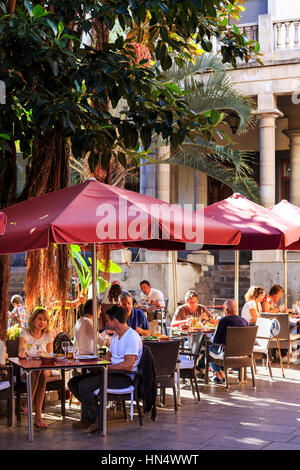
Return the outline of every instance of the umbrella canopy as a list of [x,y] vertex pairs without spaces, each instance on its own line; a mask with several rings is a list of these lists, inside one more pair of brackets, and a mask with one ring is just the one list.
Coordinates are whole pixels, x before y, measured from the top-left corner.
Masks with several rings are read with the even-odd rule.
[[[239,229],[224,225],[201,216],[198,220],[194,213],[145,195],[101,183],[92,178],[83,183],[28,200],[4,209],[7,219],[6,233],[0,238],[0,254],[16,253],[45,248],[52,242],[60,244],[83,244],[106,243],[115,244],[115,248],[121,248],[125,246],[137,246],[152,249],[166,250],[171,249],[186,249],[186,243],[210,243],[224,246],[237,244],[240,240],[240,234]],[[199,237],[199,219],[201,224]]]
[[[286,220],[300,227],[300,208],[294,205],[286,200],[282,200],[281,202],[274,206],[268,209],[271,213],[281,217]],[[293,243],[284,249],[291,250],[300,250],[300,240],[298,240]]]
[[289,220],[284,219],[277,214],[251,201],[240,194],[236,193],[224,200],[203,208],[205,216],[229,225],[238,229],[241,231],[241,238],[240,243],[235,247],[231,247],[237,250],[260,250],[283,249],[300,239],[300,224],[298,225]]
[[6,214],[5,214],[2,212],[0,212],[0,235],[3,235],[5,231],[7,218]]

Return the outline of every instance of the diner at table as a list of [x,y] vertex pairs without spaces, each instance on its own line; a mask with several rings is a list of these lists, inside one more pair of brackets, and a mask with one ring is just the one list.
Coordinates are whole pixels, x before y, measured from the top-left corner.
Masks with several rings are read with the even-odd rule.
[[119,301],[122,308],[126,311],[127,319],[127,324],[140,335],[146,337],[150,335],[150,327],[147,318],[145,314],[142,310],[133,307],[133,300],[131,294],[127,292],[122,292],[119,297]]
[[[226,343],[226,335],[228,327],[245,327],[249,325],[246,319],[238,315],[238,310],[236,301],[232,299],[227,299],[224,303],[224,316],[220,320],[217,328],[212,338],[212,343],[209,347],[209,353],[211,357],[218,358],[222,356],[223,352],[223,347]],[[210,363],[211,370],[213,371],[214,375],[212,379],[213,383],[225,383],[225,376],[222,367],[213,363]]]
[[[88,299],[85,303],[83,309],[83,314],[77,321],[75,325],[74,332],[74,344],[80,355],[92,354],[94,349],[93,346],[94,342],[93,323],[93,299]],[[97,316],[99,324],[99,329],[102,332],[97,332],[97,344],[101,347],[105,346],[109,346],[110,340],[109,336],[105,330],[105,320],[101,314],[101,305],[99,300],[97,299],[98,310],[97,311]]]
[[171,326],[175,326],[179,322],[195,318],[203,324],[208,323],[216,324],[214,317],[205,306],[198,303],[198,293],[193,290],[189,290],[185,295],[184,299],[185,303],[179,306],[176,311],[172,319]]
[[282,297],[284,291],[283,287],[277,284],[272,286],[270,290],[268,295],[266,295],[262,302],[262,311],[268,313],[268,312],[273,313],[288,313],[288,311],[287,306],[283,305],[278,306],[277,308],[277,303]]
[[113,281],[108,291],[107,296],[105,301],[106,303],[119,304],[119,296],[123,291],[120,285],[119,281]]
[[[138,333],[128,326],[127,321],[127,315],[125,309],[118,305],[116,305],[107,310],[106,315],[107,324],[109,329],[115,332],[111,339],[108,353],[101,360],[110,362],[108,370],[129,370],[136,371],[142,355],[142,342]],[[84,430],[88,433],[92,433],[99,429],[99,410],[95,400],[94,391],[99,388],[99,378],[97,370],[88,373],[72,377],[68,382],[68,386],[72,394],[81,402],[82,408],[82,418],[72,425],[73,429]],[[108,389],[128,388],[132,383],[132,376],[123,374],[108,374]]]
[[[23,359],[39,356],[42,352],[53,353],[53,338],[50,329],[50,316],[44,308],[36,307],[30,317],[27,328],[22,329],[19,340],[18,358]],[[46,387],[46,378],[51,376],[51,371],[45,370],[33,372],[31,377],[32,387],[32,402],[35,402],[35,427],[46,429],[47,425],[42,416],[42,407],[45,395]],[[23,414],[27,414],[29,409],[25,405],[23,409]]]
[[165,306],[165,302],[163,293],[160,290],[152,288],[150,283],[148,280],[144,280],[140,282],[140,287],[142,291],[140,298],[141,303],[147,304],[147,305],[160,308],[164,308]]
[[250,326],[256,324],[257,319],[262,311],[261,303],[265,297],[265,291],[263,287],[257,286],[251,286],[248,290],[245,295],[245,300],[246,302],[243,307],[241,313],[241,317],[245,318],[248,322]]

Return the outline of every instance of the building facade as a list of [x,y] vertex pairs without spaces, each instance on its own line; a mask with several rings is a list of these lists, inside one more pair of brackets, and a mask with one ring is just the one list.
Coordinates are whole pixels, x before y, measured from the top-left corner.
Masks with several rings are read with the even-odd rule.
[[[261,204],[266,207],[271,207],[283,198],[300,207],[300,4],[299,0],[245,0],[245,10],[241,15],[239,27],[248,38],[259,40],[263,66],[252,60],[248,64],[240,63],[237,70],[228,69],[232,82],[243,94],[252,98],[257,104],[257,125],[247,135],[234,135],[228,125],[226,129],[238,149],[254,152],[252,164],[255,178],[260,188]],[[166,165],[142,167],[140,175],[140,192],[173,203],[196,205],[214,203],[232,194],[231,189],[202,173]],[[178,297],[182,299],[185,289],[197,287],[201,297],[202,291],[206,292],[201,299],[206,302],[217,296],[226,297],[233,294],[233,287],[224,286],[224,276],[219,283],[223,288],[214,289],[217,270],[216,264],[226,266],[229,283],[234,275],[230,267],[234,260],[234,254],[230,252],[188,254],[185,262],[177,262],[178,276]],[[249,284],[263,285],[267,290],[275,283],[283,284],[282,252],[278,251],[265,252],[241,253],[243,267],[244,283],[241,290],[242,297]],[[168,266],[171,274],[171,254],[155,254],[141,250],[138,256],[140,270],[150,262],[153,287],[161,285],[170,293],[172,289],[157,271],[158,266]],[[300,260],[297,252],[288,252],[288,303],[300,299],[300,288],[297,283],[297,272]],[[159,150],[160,156],[167,156],[169,151],[166,146]],[[130,283],[131,276],[127,275],[126,284]],[[218,53],[218,47],[216,43],[214,53]],[[212,270],[212,278],[206,276]],[[184,255],[179,253],[179,258]]]

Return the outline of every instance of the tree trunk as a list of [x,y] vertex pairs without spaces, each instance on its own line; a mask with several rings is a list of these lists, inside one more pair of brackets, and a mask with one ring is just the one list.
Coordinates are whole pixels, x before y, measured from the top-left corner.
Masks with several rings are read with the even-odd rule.
[[[68,245],[62,245],[57,248],[55,253],[53,245],[46,249],[34,251],[28,254],[27,268],[25,288],[25,300],[28,311],[38,305],[49,306],[50,302],[57,299],[62,307],[56,324],[66,332],[66,312],[65,308],[66,304],[69,278],[68,261]],[[32,162],[28,182],[22,194],[22,199],[24,200],[64,188],[68,186],[69,174],[69,155],[70,157],[69,144],[54,130],[43,136],[41,136],[36,140],[32,156]]]

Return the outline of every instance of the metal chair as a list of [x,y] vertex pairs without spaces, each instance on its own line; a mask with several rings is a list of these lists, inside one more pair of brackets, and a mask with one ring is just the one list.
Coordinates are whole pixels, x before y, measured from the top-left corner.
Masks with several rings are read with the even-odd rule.
[[271,358],[269,354],[269,346],[271,341],[274,336],[276,336],[277,340],[277,346],[279,354],[281,365],[282,371],[282,375],[284,378],[284,371],[282,362],[279,342],[278,335],[274,335],[273,336],[271,328],[273,319],[268,318],[258,317],[256,324],[258,326],[258,330],[255,344],[253,350],[253,360],[255,372],[256,374],[257,372],[255,357],[257,357],[260,355],[265,355],[269,371],[270,377],[273,378],[271,364]]
[[192,393],[195,398],[195,394],[194,387],[195,386],[198,402],[200,402],[200,396],[195,370],[201,351],[205,338],[205,334],[200,331],[198,331],[195,336],[195,338],[192,347],[188,349],[184,348],[180,349],[179,359],[180,361],[179,367],[180,369],[180,378],[185,379],[189,379],[191,383]]
[[226,335],[226,343],[224,347],[224,357],[219,359],[213,357],[208,353],[207,361],[211,362],[224,367],[226,385],[226,389],[229,389],[228,373],[228,369],[233,368],[243,369],[249,367],[251,368],[253,388],[256,388],[253,361],[253,348],[255,343],[258,327],[228,327]]
[[[290,364],[290,351],[291,345],[294,341],[298,341],[300,339],[300,335],[295,335],[291,334],[290,327],[289,317],[288,313],[261,313],[261,318],[277,319],[280,325],[280,331],[278,339],[270,341],[268,348],[269,350],[278,348],[279,352],[283,349],[288,349],[287,358],[287,368]],[[282,368],[283,368],[282,364],[281,353],[279,353],[279,356]],[[278,345],[278,341],[279,339],[279,347]]]

